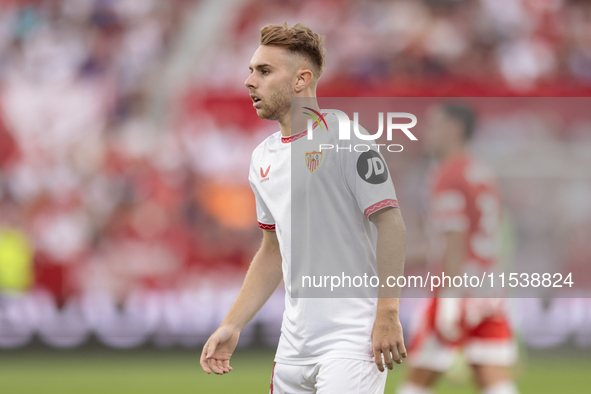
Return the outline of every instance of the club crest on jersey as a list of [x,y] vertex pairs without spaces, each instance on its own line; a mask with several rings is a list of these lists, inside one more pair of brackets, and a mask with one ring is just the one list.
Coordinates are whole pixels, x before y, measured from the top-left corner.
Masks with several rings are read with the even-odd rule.
[[317,170],[321,163],[323,154],[321,151],[313,151],[311,152],[306,152],[305,155],[305,159],[306,165],[309,170],[312,174]]
[[260,181],[261,183],[265,181],[269,180],[268,174],[269,174],[270,169],[271,165],[269,165],[266,170],[267,171],[263,171],[263,169],[264,168],[260,167],[260,174],[262,179]]

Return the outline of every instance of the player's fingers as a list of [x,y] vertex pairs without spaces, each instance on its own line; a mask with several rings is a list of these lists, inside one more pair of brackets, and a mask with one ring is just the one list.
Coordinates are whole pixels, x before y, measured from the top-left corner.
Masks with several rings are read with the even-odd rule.
[[232,371],[232,367],[229,364],[229,358],[228,360],[224,360],[223,363],[224,368],[228,371],[226,372]]
[[208,364],[213,372],[216,374],[220,375],[223,374],[223,371],[218,367],[216,359],[211,358],[209,359],[208,360]]
[[380,349],[376,347],[373,348],[374,357],[374,361],[377,367],[380,372],[384,372],[384,368],[382,358],[382,354]]
[[224,364],[223,360],[217,360],[217,364],[218,368],[222,371],[222,374],[229,372],[224,366]]
[[390,350],[391,348],[392,359],[395,363],[400,364],[402,363],[400,354],[396,345],[397,344],[392,344]]
[[392,348],[388,345],[384,345],[382,348],[385,363],[388,369],[391,370],[393,369],[393,361],[391,355],[391,350]]
[[403,359],[407,357],[407,351],[405,347],[404,341],[402,338],[398,343],[397,345],[398,351]]
[[200,364],[203,370],[208,374],[212,373],[211,372],[211,369],[209,368],[207,360],[203,359],[200,362]]
[[202,351],[202,353],[200,359],[200,364],[205,372],[209,374],[211,373],[211,369],[209,367],[206,357],[206,351],[208,346],[207,342]]

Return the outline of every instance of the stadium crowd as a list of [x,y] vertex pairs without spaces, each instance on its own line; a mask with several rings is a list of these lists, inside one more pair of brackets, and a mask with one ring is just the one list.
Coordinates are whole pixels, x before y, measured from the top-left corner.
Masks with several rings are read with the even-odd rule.
[[[150,104],[154,80],[166,65],[182,32],[186,16],[198,11],[201,2],[188,0],[16,0],[0,2],[0,288],[13,293],[36,287],[50,290],[60,304],[73,295],[95,290],[106,291],[122,303],[133,289],[182,289],[196,286],[206,274],[241,274],[258,246],[260,236],[254,213],[254,200],[246,177],[251,150],[273,129],[255,116],[243,86],[251,53],[257,45],[259,27],[267,23],[306,21],[311,27],[325,33],[329,56],[319,95],[454,95],[584,95],[591,90],[591,6],[587,1],[559,0],[496,0],[352,1],[242,0],[234,13],[228,13],[231,29],[211,42],[217,50],[202,59],[205,71],[182,86],[168,106],[175,109],[174,116],[162,125],[153,119]],[[589,125],[577,124],[575,129],[558,128],[538,135],[549,144],[571,146],[589,140]],[[422,186],[415,179],[427,165],[422,154],[404,166],[416,171],[397,172],[395,181],[404,204],[406,190]],[[483,131],[480,141],[495,141],[500,145],[530,137],[517,126],[510,132]],[[561,197],[576,205],[590,197],[589,180],[583,177]],[[411,226],[420,225],[424,204],[408,196],[404,214]],[[524,235],[541,231],[534,216],[519,219]],[[505,183],[508,196],[518,196],[524,184],[510,179]],[[588,213],[566,217],[589,233]],[[528,200],[516,198],[507,203],[523,216],[532,211],[518,211]],[[409,245],[423,245],[420,234],[410,234]],[[553,217],[563,218],[561,208],[553,204]],[[575,239],[580,250],[589,246]]]
[[220,67],[210,81],[216,87],[239,90],[241,85],[240,67],[249,60],[253,43],[257,42],[258,26],[285,20],[293,23],[304,20],[313,28],[326,32],[326,43],[329,51],[323,84],[325,89],[335,89],[345,81],[354,88],[346,92],[371,91],[394,96],[405,95],[419,96],[448,95],[534,95],[544,94],[549,85],[580,86],[591,82],[591,5],[583,0],[400,0],[342,1],[248,0],[239,15],[232,31],[217,52]]
[[190,132],[170,133],[166,130],[157,130],[150,121],[146,106],[150,80],[165,60],[171,44],[177,36],[184,10],[195,2],[177,1],[76,1],[32,1],[2,2],[0,17],[0,70],[2,101],[1,129],[2,165],[0,175],[1,215],[2,287],[8,290],[23,290],[34,284],[51,290],[62,303],[69,295],[96,288],[107,290],[120,299],[138,284],[159,288],[191,280],[190,270],[193,265],[222,267],[226,265],[238,267],[244,264],[250,244],[221,231],[222,225],[206,215],[200,202],[206,194],[214,196],[220,191],[200,187],[200,176],[191,169],[199,163],[199,152],[192,156],[189,150],[195,149]]

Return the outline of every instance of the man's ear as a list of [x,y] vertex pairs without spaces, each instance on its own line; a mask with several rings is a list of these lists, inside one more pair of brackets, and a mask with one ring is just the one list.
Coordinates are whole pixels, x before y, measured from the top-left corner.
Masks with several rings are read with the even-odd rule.
[[295,88],[296,93],[298,93],[304,90],[311,82],[313,77],[313,73],[308,69],[300,69],[297,74],[296,79],[295,85],[294,90]]

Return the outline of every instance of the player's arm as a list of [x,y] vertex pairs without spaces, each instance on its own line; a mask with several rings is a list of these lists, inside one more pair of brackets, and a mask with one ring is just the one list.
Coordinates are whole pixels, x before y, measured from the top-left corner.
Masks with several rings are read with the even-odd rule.
[[[458,297],[456,290],[453,288],[443,288],[438,299],[435,320],[435,324],[438,331],[442,337],[450,341],[456,341],[460,338],[461,332],[460,324],[462,307],[462,299]],[[467,240],[467,232],[455,229],[457,230],[449,230],[444,233],[445,245],[443,260],[443,271],[445,275],[450,277],[461,276],[466,256]]]
[[269,231],[263,230],[263,241],[261,247],[253,259],[247,273],[241,289],[237,297],[219,328],[213,333],[204,346],[200,361],[201,366],[206,373],[224,374],[232,370],[229,364],[230,358],[237,344],[241,330],[256,314],[277,288],[282,278],[281,256],[277,237],[275,231]]
[[[433,204],[434,218],[437,224],[437,228],[441,231],[444,237],[444,245],[442,260],[442,269],[446,276],[455,276],[460,275],[465,262],[467,245],[467,234],[470,224],[470,219],[466,209],[468,202],[468,194],[466,190],[468,186],[464,181],[453,178],[450,174],[446,174],[441,181],[440,189],[435,192]],[[449,292],[450,288],[443,292]]]
[[462,274],[461,270],[464,264],[466,255],[466,231],[449,231],[445,233],[445,248],[443,262],[443,270],[447,276],[457,276]]
[[[400,288],[379,287],[379,294],[376,317],[372,333],[372,347],[375,363],[380,371],[384,371],[384,366],[382,360],[382,354],[387,367],[393,370],[393,361],[400,364],[402,358],[407,356],[404,342],[402,328],[399,320]],[[378,230],[377,251],[376,249],[378,275],[382,284],[390,276],[398,276],[403,274],[405,255],[405,248],[406,232],[400,209],[389,207],[371,214],[370,219],[376,226]]]

